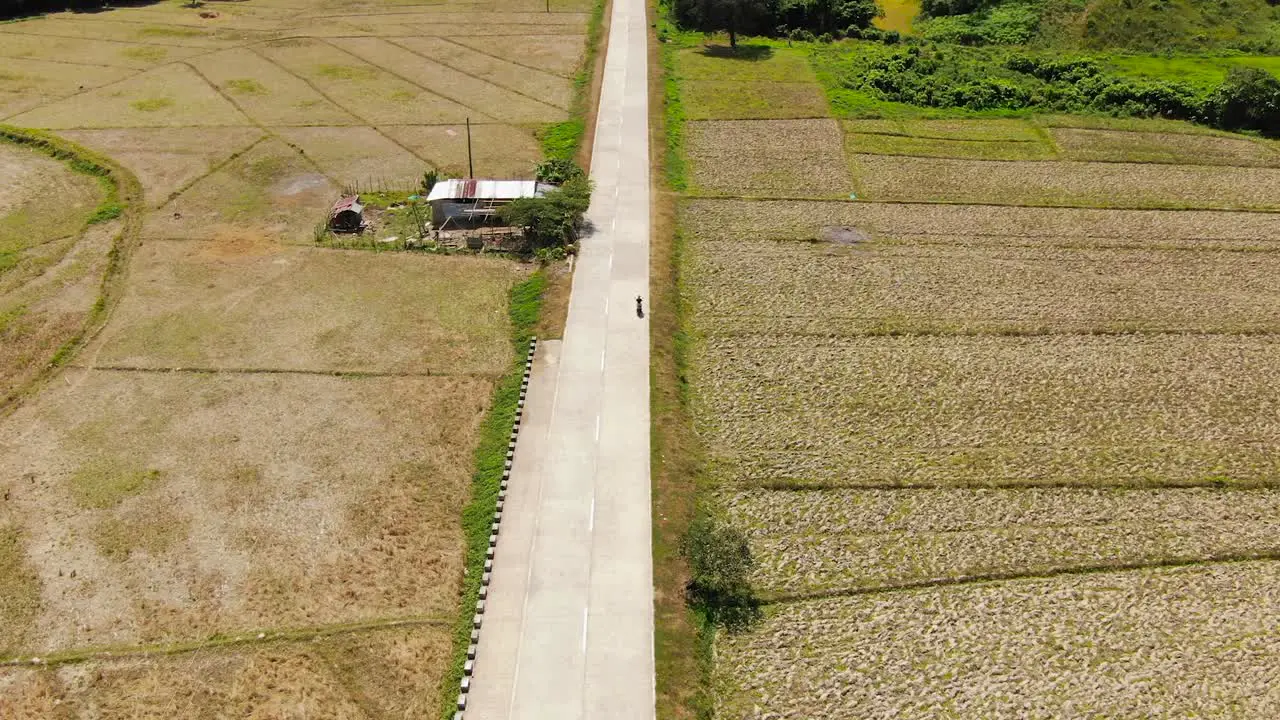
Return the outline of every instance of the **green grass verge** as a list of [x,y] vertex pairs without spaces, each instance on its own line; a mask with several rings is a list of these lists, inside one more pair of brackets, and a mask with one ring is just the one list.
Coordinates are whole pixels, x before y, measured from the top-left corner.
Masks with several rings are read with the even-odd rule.
[[470,638],[472,615],[479,593],[492,522],[505,463],[508,443],[515,416],[525,361],[534,327],[537,322],[547,281],[542,271],[537,271],[526,280],[514,286],[510,292],[508,309],[512,327],[513,361],[510,369],[495,386],[490,409],[481,426],[479,442],[474,456],[475,466],[470,500],[461,516],[466,545],[465,570],[459,615],[455,624],[452,661],[442,680],[440,717],[447,720],[453,716]]
[[544,125],[536,132],[545,159],[576,159],[581,151],[586,128],[585,118],[592,100],[590,96],[595,67],[603,36],[605,0],[594,0],[587,28],[586,50],[574,78],[574,93],[568,120]]
[[[688,169],[683,147],[683,133],[686,116],[682,98],[681,83],[678,62],[679,51],[684,44],[680,42],[661,42],[660,48],[663,83],[663,103],[665,148],[664,161],[665,179],[670,189],[678,192],[688,189]],[[659,26],[659,37],[669,39],[681,36],[664,12],[660,13]]]

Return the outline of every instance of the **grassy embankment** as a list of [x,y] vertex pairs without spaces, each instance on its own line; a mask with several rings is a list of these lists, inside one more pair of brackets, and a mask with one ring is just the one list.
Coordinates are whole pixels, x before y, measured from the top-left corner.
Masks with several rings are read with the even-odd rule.
[[651,44],[650,63],[661,71],[651,75],[650,97],[653,177],[657,178],[651,257],[652,453],[654,538],[655,646],[657,685],[657,714],[659,718],[706,718],[714,711],[710,690],[714,629],[703,612],[688,605],[685,592],[691,574],[681,545],[699,509],[697,488],[703,452],[692,427],[687,364],[689,359],[688,306],[682,292],[680,271],[683,242],[676,220],[679,193],[688,188],[688,168],[683,147],[685,114],[676,54],[683,43],[671,41],[682,35],[669,19],[665,5],[650,9],[659,31]]

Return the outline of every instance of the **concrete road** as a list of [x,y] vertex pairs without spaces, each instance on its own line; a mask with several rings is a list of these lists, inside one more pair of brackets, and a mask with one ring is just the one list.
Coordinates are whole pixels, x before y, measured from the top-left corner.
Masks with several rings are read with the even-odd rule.
[[520,433],[466,713],[467,720],[651,719],[655,716],[649,452],[649,367],[648,320],[637,316],[635,296],[647,296],[650,218],[647,85],[647,27],[644,0],[614,0],[591,168],[596,186],[588,216],[595,230],[583,241],[575,273],[564,341],[540,344]]

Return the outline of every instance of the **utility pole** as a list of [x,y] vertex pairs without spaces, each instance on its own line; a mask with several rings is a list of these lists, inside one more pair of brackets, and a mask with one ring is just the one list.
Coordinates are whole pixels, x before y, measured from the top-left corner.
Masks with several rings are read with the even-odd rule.
[[467,146],[468,158],[469,178],[475,178],[472,155],[472,145],[470,123],[469,116],[466,119]]
[[550,11],[550,0],[546,0],[546,12],[549,13]]

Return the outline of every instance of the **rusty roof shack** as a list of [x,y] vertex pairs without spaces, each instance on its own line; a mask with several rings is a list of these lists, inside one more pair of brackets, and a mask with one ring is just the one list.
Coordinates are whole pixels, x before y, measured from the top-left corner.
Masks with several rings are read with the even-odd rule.
[[491,224],[497,219],[499,208],[517,198],[540,197],[557,186],[552,184],[521,180],[452,179],[439,181],[432,188],[426,199],[432,208],[432,222],[437,229],[445,229],[452,226],[469,227]]
[[351,233],[360,232],[365,226],[363,215],[364,206],[360,203],[358,195],[349,195],[341,198],[334,204],[329,215],[329,227],[332,232],[339,233]]

